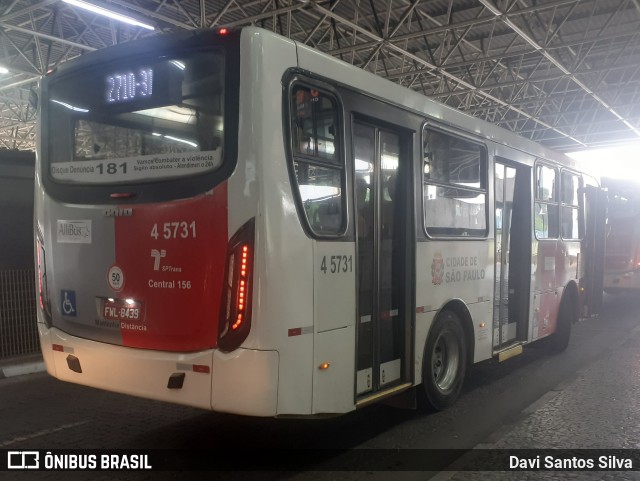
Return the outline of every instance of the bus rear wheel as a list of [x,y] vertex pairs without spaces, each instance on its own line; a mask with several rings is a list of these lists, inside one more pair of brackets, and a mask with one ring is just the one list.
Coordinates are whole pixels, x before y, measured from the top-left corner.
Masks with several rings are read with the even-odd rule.
[[457,315],[451,311],[443,311],[437,318],[426,343],[423,361],[423,389],[419,391],[422,405],[437,410],[443,410],[455,403],[461,391],[466,371],[467,361],[467,348],[464,330]]
[[574,302],[571,295],[567,294],[563,296],[559,309],[557,320],[557,327],[555,332],[546,339],[548,350],[553,353],[559,353],[565,350],[568,346],[570,339],[572,324],[577,321],[578,314],[577,311],[577,301]]

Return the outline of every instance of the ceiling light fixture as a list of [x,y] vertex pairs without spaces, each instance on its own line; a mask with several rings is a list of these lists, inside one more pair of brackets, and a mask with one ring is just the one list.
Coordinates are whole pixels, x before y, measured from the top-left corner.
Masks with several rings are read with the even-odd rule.
[[139,21],[135,19],[115,12],[88,2],[81,0],[63,0],[65,3],[85,9],[94,13],[127,23],[131,25],[138,26],[150,30],[156,30],[153,26]]

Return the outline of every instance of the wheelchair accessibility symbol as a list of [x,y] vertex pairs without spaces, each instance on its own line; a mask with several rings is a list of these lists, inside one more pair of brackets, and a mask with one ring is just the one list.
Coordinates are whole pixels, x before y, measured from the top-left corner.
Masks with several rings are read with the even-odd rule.
[[75,291],[71,290],[61,290],[61,306],[62,314],[66,316],[76,317],[76,302]]

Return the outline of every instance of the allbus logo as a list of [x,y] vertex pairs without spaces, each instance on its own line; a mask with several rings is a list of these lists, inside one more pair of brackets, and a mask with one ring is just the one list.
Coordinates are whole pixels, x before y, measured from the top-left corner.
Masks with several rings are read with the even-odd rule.
[[92,220],[57,220],[57,243],[84,243],[88,244],[92,243]]
[[7,469],[39,469],[39,451],[8,451],[7,456]]

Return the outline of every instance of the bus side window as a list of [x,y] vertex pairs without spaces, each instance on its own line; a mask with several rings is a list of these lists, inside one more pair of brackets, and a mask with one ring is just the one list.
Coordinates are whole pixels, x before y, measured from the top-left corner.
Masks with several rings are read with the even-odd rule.
[[293,112],[294,116],[293,129],[293,139],[294,153],[306,155],[333,162],[338,158],[335,145],[336,119],[336,108],[335,101],[330,97],[316,89],[299,86],[295,86],[293,96]]
[[341,234],[346,226],[344,190],[345,176],[338,134],[338,105],[334,96],[324,91],[300,84],[292,86],[291,95],[291,143],[296,186],[309,229],[317,236],[335,236]]
[[559,238],[559,205],[557,191],[557,169],[548,166],[539,164],[536,168],[536,191],[535,214],[535,234],[538,239]]
[[487,165],[487,154],[485,146],[478,142],[424,125],[423,134],[423,198],[424,220],[426,231],[430,236],[467,236],[482,237],[487,235],[488,220],[486,179]]
[[566,239],[578,239],[581,237],[579,223],[579,193],[580,181],[578,176],[564,170],[561,175],[561,202],[562,206],[561,215],[561,223],[562,229],[561,236]]

